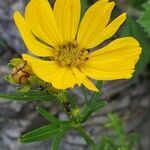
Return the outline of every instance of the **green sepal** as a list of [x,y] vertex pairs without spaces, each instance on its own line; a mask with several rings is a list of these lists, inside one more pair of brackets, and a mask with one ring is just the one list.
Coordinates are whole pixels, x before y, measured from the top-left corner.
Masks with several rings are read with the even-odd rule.
[[17,89],[17,92],[24,93],[26,93],[30,91],[31,87],[31,85],[29,84],[22,86]]
[[21,58],[12,58],[14,59],[10,60],[10,64],[9,62],[8,67],[13,68],[19,65],[24,62]]
[[18,85],[12,77],[11,75],[5,75],[4,78],[7,82],[12,83],[10,84]]
[[38,76],[32,75],[28,78],[28,82],[29,81],[31,85],[37,85],[41,86],[45,85],[45,82],[37,77]]

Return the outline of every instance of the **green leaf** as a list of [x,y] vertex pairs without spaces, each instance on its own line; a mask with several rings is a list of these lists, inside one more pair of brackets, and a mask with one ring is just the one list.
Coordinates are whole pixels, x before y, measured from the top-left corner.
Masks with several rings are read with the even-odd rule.
[[125,0],[127,3],[133,7],[135,7],[141,9],[142,8],[142,4],[143,4],[149,0]]
[[101,143],[97,145],[97,150],[117,150],[117,148],[114,143],[114,140],[112,138],[105,136],[101,138],[100,142]]
[[37,112],[38,112],[46,119],[50,122],[57,125],[60,125],[60,121],[47,111],[41,107],[38,107],[36,108]]
[[130,150],[125,146],[121,146],[123,147],[120,147],[116,150]]
[[92,114],[98,111],[100,111],[100,109],[104,107],[104,105],[105,107],[107,103],[105,102],[107,101],[100,100],[96,103],[94,103],[96,104],[91,107],[91,105],[88,106],[86,105],[83,110],[79,117],[80,122],[82,123],[86,121]]
[[92,107],[91,106],[92,110],[91,108],[92,113],[99,111],[100,109],[106,106],[107,102],[102,100],[98,100],[100,101],[98,102]]
[[46,125],[48,126],[44,126],[40,128],[34,130],[20,137],[19,141],[22,143],[30,143],[40,141],[47,140],[51,138],[56,136],[59,132],[59,127],[55,125]]
[[58,134],[53,143],[52,150],[58,150],[59,148],[60,143],[64,133],[60,130]]
[[[80,122],[82,123],[86,121],[93,113],[98,111],[107,104],[106,102],[101,100],[100,97],[101,92],[94,92],[92,95],[92,96],[88,104],[86,104],[82,112],[79,117]],[[102,81],[98,81],[96,86],[97,86],[98,89],[101,90],[102,84],[103,82]]]
[[71,122],[66,121],[62,121],[62,122],[59,128],[59,131],[55,138],[53,143],[52,150],[58,150],[59,148],[60,143],[62,138],[65,134],[66,132],[72,128],[72,126]]
[[[91,99],[90,100],[85,106],[81,114],[81,119],[82,117],[81,122],[82,122],[86,121],[88,118],[89,117],[94,113],[98,111],[102,108],[107,104],[106,101],[100,99],[100,92],[94,92]],[[96,86],[97,86],[98,89],[101,90],[102,84],[103,82],[102,81],[98,81]]]
[[3,99],[8,100],[23,101],[36,101],[34,100],[41,101],[51,101],[56,99],[56,97],[48,92],[40,91],[29,91],[31,92],[23,93],[9,93],[11,94],[7,93],[0,93],[0,100],[5,100]]
[[132,134],[131,136],[125,133],[124,130],[124,125],[122,120],[117,114],[113,113],[109,113],[107,117],[108,117],[108,121],[105,126],[106,128],[107,126],[107,130],[110,129],[111,129],[111,134],[110,134],[103,136],[100,137],[100,142],[97,146],[97,150],[133,150],[135,145],[136,142],[137,144],[137,137],[136,135],[138,134]]
[[107,127],[112,129],[119,135],[124,135],[125,133],[124,132],[124,128],[122,120],[121,120],[117,114],[113,113],[109,113],[108,116],[109,123],[105,125]]
[[138,40],[140,44],[140,45],[142,48],[142,56],[141,54],[140,59],[136,67],[135,76],[142,72],[147,63],[149,63],[150,61],[150,47],[147,35],[143,30],[139,24],[132,19],[133,18],[128,17],[126,21],[125,26],[124,26],[121,34],[123,35],[121,36],[131,36]]
[[140,17],[138,21],[145,30],[145,33],[146,31],[149,35],[150,37],[150,3],[147,3],[143,5],[145,11],[143,13]]

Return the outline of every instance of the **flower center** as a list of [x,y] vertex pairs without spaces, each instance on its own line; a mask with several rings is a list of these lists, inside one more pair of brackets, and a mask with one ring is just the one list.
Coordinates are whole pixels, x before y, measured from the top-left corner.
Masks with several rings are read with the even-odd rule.
[[88,50],[84,48],[81,48],[76,41],[72,42],[69,42],[65,44],[57,46],[55,49],[54,60],[58,62],[60,65],[65,66],[70,66],[77,67],[85,63],[88,59]]

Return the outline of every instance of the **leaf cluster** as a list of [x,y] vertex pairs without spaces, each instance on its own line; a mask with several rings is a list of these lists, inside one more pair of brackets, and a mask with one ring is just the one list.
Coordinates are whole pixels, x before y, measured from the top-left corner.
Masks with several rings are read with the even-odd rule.
[[[75,98],[70,94],[66,91],[61,91],[58,93],[53,93],[46,91],[42,91],[36,90],[38,91],[33,91],[13,93],[0,93],[0,99],[3,100],[14,100],[20,102],[38,101],[41,102],[45,101],[46,102],[56,102],[60,103],[65,107],[67,103],[69,108],[65,108],[65,112],[66,111],[70,108],[68,115],[68,120],[64,121],[62,121],[58,119],[53,115],[41,107],[37,107],[37,112],[41,114],[48,122],[48,124],[41,127],[37,129],[31,131],[26,134],[22,135],[19,139],[19,142],[24,143],[29,143],[41,141],[46,140],[53,140],[53,144],[52,148],[53,150],[57,150],[62,139],[66,133],[72,129],[76,130],[94,150],[96,148],[95,145],[94,141],[89,137],[89,135],[84,129],[82,125],[92,114],[100,110],[106,105],[105,101],[100,99],[100,93],[93,92],[92,96],[88,101],[83,108],[79,108],[77,104],[77,99]],[[102,85],[102,81],[98,81],[97,86],[98,89],[100,89]],[[72,112],[77,112],[77,115],[73,115],[74,113]]]
[[108,120],[106,124],[105,123],[105,128],[109,129],[111,132],[111,134],[109,135],[102,136],[100,140],[100,144],[98,146],[98,150],[133,150],[134,147],[137,142],[139,137],[138,134],[134,133],[130,134],[126,134],[125,129],[123,122],[119,116],[115,113],[109,113],[108,116]]

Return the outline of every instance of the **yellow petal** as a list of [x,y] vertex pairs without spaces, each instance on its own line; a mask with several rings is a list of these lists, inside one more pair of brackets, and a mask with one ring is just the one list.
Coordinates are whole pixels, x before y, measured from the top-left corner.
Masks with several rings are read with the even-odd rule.
[[90,90],[94,91],[99,92],[99,91],[93,83],[87,78],[85,74],[84,74],[76,68],[72,68],[73,73],[75,77],[76,83],[79,85],[77,86],[81,86],[82,83],[86,88],[88,88]]
[[[38,24],[44,33],[48,38],[50,43],[48,43],[52,46],[58,45],[58,44],[62,43],[62,36],[58,29],[58,28],[54,15],[53,11],[48,1],[49,0],[33,0],[31,1],[32,7],[30,10],[28,9],[29,12],[26,12],[26,16],[32,27],[35,27],[37,22],[37,24]],[[36,27],[36,28],[40,29],[37,27]]]
[[83,85],[90,90],[97,92],[99,92],[99,91],[96,87],[92,82],[93,81],[91,81],[87,78],[85,78],[82,82]]
[[74,68],[76,67],[72,68],[72,70],[76,80],[76,82],[78,85],[79,87],[81,85],[82,81],[85,77],[85,75],[76,68]]
[[40,42],[34,37],[32,33],[29,25],[25,20],[20,14],[19,12],[15,12],[14,15],[14,20],[23,39],[27,47],[34,55],[41,56],[41,57],[43,56],[44,57],[53,55],[53,50],[49,47]]
[[98,37],[104,29],[108,23],[110,19],[111,13],[114,7],[115,3],[113,2],[108,3],[108,0],[100,0],[97,2],[87,10],[87,11],[81,22],[79,29],[78,35],[77,38],[78,42],[83,46],[81,47],[91,48],[97,46],[99,44]]
[[78,26],[80,19],[80,15],[81,7],[80,0],[64,0],[66,1],[60,0],[56,0],[54,7],[54,13],[59,27],[61,32],[62,32],[63,38],[65,42],[71,41],[75,39],[77,32]]
[[37,75],[40,79],[46,82],[51,83],[54,87],[58,89],[62,89],[73,88],[76,83],[75,77],[71,69],[67,67],[61,67],[57,62],[53,61],[46,61],[35,58],[25,54],[23,55],[23,59],[27,61],[28,63],[32,68],[33,73]]
[[128,37],[124,38],[122,38],[115,40],[105,47],[90,54],[90,57],[86,64],[83,66],[82,71],[88,76],[94,79],[99,80],[107,80],[122,79],[127,78],[125,79],[131,78],[134,71],[135,66],[139,58],[139,56],[141,53],[141,47],[140,49],[139,44],[134,38]]
[[75,76],[73,74],[72,70],[70,68],[66,67],[60,67],[60,69],[56,72],[55,77],[54,75],[51,82],[55,88],[59,89],[63,89],[72,88],[74,87],[76,83]]
[[[25,19],[28,23],[29,24],[31,29],[34,34],[35,35],[40,39],[46,43],[53,46],[55,43],[54,44],[52,38],[53,38],[52,34],[51,37],[47,36],[47,35],[43,29],[42,24],[43,26],[42,18],[39,18],[38,13],[38,12],[42,10],[39,10],[39,6],[37,5],[37,1],[35,0],[31,0],[27,6],[25,12]],[[51,31],[51,28],[50,26],[47,30],[50,29]]]
[[[40,59],[38,58],[33,57],[27,54],[22,54],[22,56],[23,60],[27,61],[27,64],[32,67],[34,65],[32,64],[37,64],[38,65]],[[41,59],[41,61],[42,61],[42,60]],[[44,62],[45,62],[45,61],[44,60]]]
[[93,42],[94,43],[99,43],[99,44],[106,40],[107,39],[108,39],[116,33],[116,32],[119,28],[124,22],[126,18],[126,13],[124,13],[118,17],[105,28],[101,33],[101,34],[98,35]]

